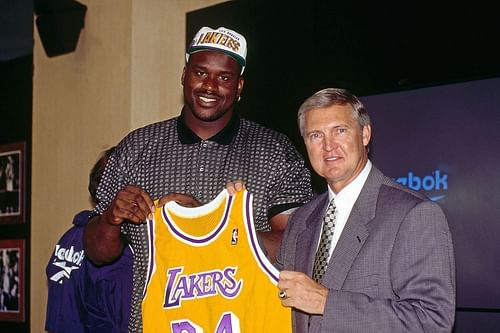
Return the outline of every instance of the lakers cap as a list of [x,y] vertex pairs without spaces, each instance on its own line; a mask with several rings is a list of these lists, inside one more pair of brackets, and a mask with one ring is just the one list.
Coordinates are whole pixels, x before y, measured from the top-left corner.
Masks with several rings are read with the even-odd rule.
[[204,50],[212,50],[221,51],[234,58],[241,66],[241,75],[243,72],[246,65],[247,45],[246,40],[242,35],[232,30],[222,27],[215,29],[208,27],[202,27],[197,33],[188,47],[186,51],[186,63],[189,59],[189,56],[193,53]]

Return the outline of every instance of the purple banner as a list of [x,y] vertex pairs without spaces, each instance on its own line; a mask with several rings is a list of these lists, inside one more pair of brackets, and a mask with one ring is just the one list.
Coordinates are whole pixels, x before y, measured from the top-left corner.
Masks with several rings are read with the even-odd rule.
[[425,193],[443,207],[448,219],[454,242],[457,271],[457,307],[467,307],[500,309],[500,190],[500,78],[489,79],[369,96],[361,98],[372,118],[373,127],[372,136],[371,159],[384,173],[405,185]]

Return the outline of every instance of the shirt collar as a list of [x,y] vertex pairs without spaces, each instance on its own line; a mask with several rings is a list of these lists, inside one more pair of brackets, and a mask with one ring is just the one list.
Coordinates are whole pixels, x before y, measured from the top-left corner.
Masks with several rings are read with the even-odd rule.
[[[240,123],[240,119],[239,115],[234,111],[228,124],[223,129],[213,136],[207,139],[208,141],[212,141],[222,145],[229,145],[233,139],[236,135],[238,131]],[[193,144],[202,141],[187,125],[184,118],[183,111],[177,120],[177,130],[179,139],[182,144]]]
[[329,200],[335,199],[335,203],[338,207],[339,204],[345,203],[352,207],[352,206],[357,199],[367,178],[372,167],[372,164],[370,160],[368,160],[365,166],[358,176],[349,184],[338,193],[336,195],[328,185]]

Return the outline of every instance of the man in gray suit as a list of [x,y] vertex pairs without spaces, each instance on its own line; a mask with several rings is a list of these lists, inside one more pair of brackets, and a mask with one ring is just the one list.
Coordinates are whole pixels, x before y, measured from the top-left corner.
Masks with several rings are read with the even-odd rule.
[[371,137],[371,125],[369,116],[359,99],[346,90],[329,88],[319,91],[304,102],[298,114],[300,128],[313,169],[328,182],[328,190],[297,210],[288,224],[276,265],[281,271],[279,285],[282,304],[293,308],[293,332],[450,332],[453,328],[455,309],[455,267],[452,241],[446,218],[439,206],[421,194],[401,186],[382,174],[368,159],[368,147]]

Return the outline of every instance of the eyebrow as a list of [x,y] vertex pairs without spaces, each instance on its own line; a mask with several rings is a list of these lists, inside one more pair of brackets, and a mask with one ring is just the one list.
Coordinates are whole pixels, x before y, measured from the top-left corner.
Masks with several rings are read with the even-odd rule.
[[[238,74],[237,72],[228,70],[224,70],[218,71],[216,70],[212,72],[215,72],[219,74],[224,74],[237,76]],[[208,68],[208,67],[201,65],[194,65],[192,66],[193,70],[202,70],[206,72],[211,72]]]

